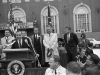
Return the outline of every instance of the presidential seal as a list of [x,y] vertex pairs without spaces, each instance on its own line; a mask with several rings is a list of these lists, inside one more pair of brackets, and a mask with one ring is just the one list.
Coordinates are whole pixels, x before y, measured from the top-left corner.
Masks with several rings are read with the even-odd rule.
[[8,64],[7,71],[9,75],[23,75],[25,70],[25,66],[24,65],[21,61],[17,60],[13,60],[15,61],[12,61]]

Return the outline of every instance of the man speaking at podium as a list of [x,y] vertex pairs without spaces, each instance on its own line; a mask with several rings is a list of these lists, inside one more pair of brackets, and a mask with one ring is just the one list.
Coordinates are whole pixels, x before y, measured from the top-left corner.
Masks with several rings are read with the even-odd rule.
[[32,45],[30,40],[26,38],[22,37],[21,31],[18,31],[16,34],[16,39],[11,48],[13,49],[22,48],[27,48],[32,49]]

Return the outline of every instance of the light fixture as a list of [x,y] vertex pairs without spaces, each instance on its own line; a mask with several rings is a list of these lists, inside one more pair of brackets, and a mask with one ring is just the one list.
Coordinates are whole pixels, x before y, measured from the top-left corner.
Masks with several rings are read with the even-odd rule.
[[64,14],[67,15],[67,10],[65,5],[64,8]]
[[100,13],[100,8],[97,8],[97,13]]

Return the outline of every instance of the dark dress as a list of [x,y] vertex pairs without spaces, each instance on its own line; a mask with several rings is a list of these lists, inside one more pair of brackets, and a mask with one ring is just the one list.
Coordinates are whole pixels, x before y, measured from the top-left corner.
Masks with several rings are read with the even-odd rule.
[[60,63],[64,68],[67,64],[67,53],[64,46],[64,39],[60,38],[58,38],[58,46],[60,47],[58,47],[60,59]]

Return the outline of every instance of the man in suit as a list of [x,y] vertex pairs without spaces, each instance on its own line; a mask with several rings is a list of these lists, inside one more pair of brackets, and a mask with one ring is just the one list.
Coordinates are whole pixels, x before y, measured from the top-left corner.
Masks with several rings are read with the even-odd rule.
[[57,47],[58,46],[57,41],[58,37],[57,39],[57,34],[56,33],[52,33],[52,28],[49,24],[47,27],[47,34],[44,35],[43,43],[45,47],[45,62],[48,63],[50,59],[50,57],[52,57],[54,55],[59,55]]
[[[42,62],[44,59],[42,57],[42,38],[40,34],[39,36],[39,32],[38,28],[35,27],[34,29],[34,33],[31,37],[33,46],[38,54],[39,54],[39,60],[40,64],[44,65],[43,64]],[[38,67],[38,62],[36,62],[36,67]]]
[[64,35],[65,44],[67,44],[65,46],[67,51],[68,61],[68,62],[75,61],[76,61],[77,49],[78,42],[78,38],[76,34],[72,32],[71,31],[71,27],[66,27],[65,29],[66,33]]
[[22,37],[21,31],[18,31],[16,34],[16,38],[14,43],[13,44],[11,48],[13,49],[22,48],[27,48],[32,49],[32,45],[30,40],[26,38]]

